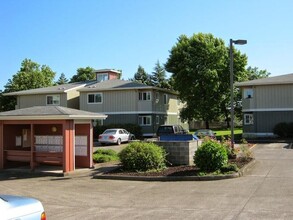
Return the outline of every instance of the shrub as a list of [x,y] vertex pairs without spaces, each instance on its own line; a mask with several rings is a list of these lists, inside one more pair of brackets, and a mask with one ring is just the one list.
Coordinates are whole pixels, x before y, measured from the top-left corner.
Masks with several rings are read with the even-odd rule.
[[141,142],[132,142],[125,148],[119,153],[119,157],[124,169],[132,171],[141,171],[156,170],[160,170],[166,167],[165,163],[166,153],[164,149],[153,143]]
[[228,160],[228,156],[227,151],[224,146],[217,142],[218,141],[209,140],[208,141],[201,143],[203,144],[199,147],[195,153],[194,158],[194,162],[198,168],[202,171],[211,172],[218,170],[223,166],[227,164]]
[[118,161],[119,159],[117,152],[113,151],[115,150],[107,149],[98,149],[98,150],[94,152],[93,157],[93,161],[97,163],[101,163],[113,161]]
[[232,164],[230,163],[228,164],[227,164],[221,167],[220,170],[222,173],[237,172],[239,169],[236,164]]
[[288,132],[289,128],[288,124],[286,122],[282,122],[277,124],[276,124],[274,128],[273,129],[274,134],[278,135],[278,136],[283,138],[288,136]]
[[236,154],[235,149],[232,148],[231,143],[231,139],[226,138],[228,139],[225,138],[225,137],[222,137],[221,140],[221,145],[225,148],[229,159],[235,158]]
[[293,122],[292,122],[288,124],[288,136],[292,138],[293,136]]

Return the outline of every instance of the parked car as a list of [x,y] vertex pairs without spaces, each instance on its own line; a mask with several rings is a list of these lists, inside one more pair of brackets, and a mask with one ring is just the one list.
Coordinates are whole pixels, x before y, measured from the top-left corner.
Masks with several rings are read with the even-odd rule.
[[216,132],[215,134],[212,130],[208,129],[201,129],[197,130],[194,134],[196,136],[200,138],[208,137],[214,139],[216,139]]
[[104,131],[100,136],[99,134],[99,141],[102,145],[107,144],[115,144],[119,145],[123,142],[127,142],[131,140],[134,140],[135,138],[134,134],[132,134],[126,130],[125,129],[117,128],[114,129],[108,129]]
[[157,133],[156,133],[159,138],[162,135],[180,134],[187,134],[188,132],[188,131],[184,129],[181,125],[160,125],[158,129],[157,128]]
[[0,194],[0,219],[11,219],[32,220],[46,220],[46,216],[42,203],[38,200],[33,198],[25,197],[10,195],[4,195]]

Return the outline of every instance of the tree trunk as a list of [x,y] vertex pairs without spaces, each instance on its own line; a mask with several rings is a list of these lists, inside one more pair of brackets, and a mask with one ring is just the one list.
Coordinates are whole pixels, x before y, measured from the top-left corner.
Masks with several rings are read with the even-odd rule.
[[207,120],[205,120],[205,123],[206,129],[209,129],[209,121]]
[[227,127],[228,130],[230,128],[230,124],[229,115],[227,111],[225,113],[225,119]]

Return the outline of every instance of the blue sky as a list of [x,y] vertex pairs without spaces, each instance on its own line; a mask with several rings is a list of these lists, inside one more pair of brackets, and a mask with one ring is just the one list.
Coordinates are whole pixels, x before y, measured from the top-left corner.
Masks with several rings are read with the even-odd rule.
[[293,72],[292,62],[293,58],[293,24],[293,1],[289,0],[153,0],[42,0],[0,0],[0,25],[1,31],[0,40],[0,89],[17,73],[23,60],[28,58],[42,65],[47,65],[57,73],[56,81],[63,72],[69,80],[76,72],[77,68],[90,66],[96,69],[119,69],[123,71],[122,78],[127,79],[132,78],[140,64],[148,73],[152,72],[158,59],[163,65],[168,58],[170,49],[175,45],[178,37],[182,34],[189,36],[195,33],[211,33],[218,38],[222,38],[228,46],[229,39],[246,39],[249,44],[236,47],[248,56],[248,65],[269,71],[274,76]]

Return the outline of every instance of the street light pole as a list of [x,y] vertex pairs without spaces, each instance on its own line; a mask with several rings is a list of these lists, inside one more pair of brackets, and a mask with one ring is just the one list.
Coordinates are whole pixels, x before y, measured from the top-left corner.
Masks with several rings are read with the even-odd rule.
[[234,60],[233,55],[233,43],[235,44],[242,45],[247,44],[247,41],[245,40],[236,40],[230,39],[230,87],[231,109],[231,145],[232,149],[234,149],[234,90],[233,81],[234,76],[233,71],[233,64]]

